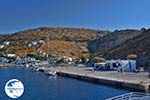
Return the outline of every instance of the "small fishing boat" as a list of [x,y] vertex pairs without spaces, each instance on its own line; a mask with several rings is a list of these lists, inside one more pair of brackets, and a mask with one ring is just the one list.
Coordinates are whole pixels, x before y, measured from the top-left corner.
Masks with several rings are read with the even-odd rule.
[[44,71],[45,75],[51,76],[55,76],[57,74],[56,71],[50,71],[46,70]]
[[31,66],[29,64],[25,64],[26,69],[27,68]]

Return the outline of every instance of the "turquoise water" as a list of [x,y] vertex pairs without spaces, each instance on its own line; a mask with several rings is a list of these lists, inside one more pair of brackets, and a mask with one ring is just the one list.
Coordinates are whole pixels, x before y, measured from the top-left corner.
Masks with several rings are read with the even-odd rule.
[[129,92],[128,90],[124,90],[106,86],[100,85],[95,84],[87,82],[74,79],[61,77],[59,76],[55,77],[51,77],[44,75],[44,73],[39,72],[35,72],[28,68],[17,68],[13,67],[15,68],[0,68],[0,100],[11,100],[5,93],[4,89],[5,83],[9,80],[14,78],[22,81],[25,87],[25,90],[23,95],[15,100],[105,100],[106,98]]

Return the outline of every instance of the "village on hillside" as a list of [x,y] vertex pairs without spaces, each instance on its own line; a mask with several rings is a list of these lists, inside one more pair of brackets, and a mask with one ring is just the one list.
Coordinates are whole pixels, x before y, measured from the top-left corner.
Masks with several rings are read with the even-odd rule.
[[[143,28],[142,27],[141,31],[137,30],[120,30],[122,31],[117,30],[112,33],[108,31],[102,31],[96,35],[95,34],[96,38],[94,40],[90,40],[89,44],[91,44],[90,47],[84,47],[85,44],[86,43],[88,43],[88,41],[84,42],[84,44],[81,44],[82,47],[77,48],[77,50],[74,50],[73,46],[77,47],[78,45],[74,43],[67,42],[63,42],[65,40],[55,41],[54,39],[54,44],[52,44],[51,40],[51,36],[47,35],[44,39],[32,39],[24,41],[12,41],[10,40],[1,42],[0,47],[0,56],[1,54],[0,60],[1,66],[4,64],[8,64],[24,65],[28,64],[30,66],[34,66],[34,65],[39,66],[48,65],[48,64],[55,65],[65,64],[64,65],[70,64],[79,66],[83,66],[92,67],[96,70],[116,70],[120,72],[126,71],[131,72],[148,71],[149,69],[147,66],[138,64],[142,62],[137,58],[141,58],[135,53],[131,53],[127,55],[126,56],[126,57],[122,59],[121,57],[116,59],[108,57],[107,59],[107,53],[105,59],[105,53],[104,54],[98,53],[89,53],[92,47],[91,46],[97,45],[95,49],[92,50],[96,50],[98,46],[102,52],[104,52],[102,47],[112,48],[122,43],[127,40],[128,40],[128,38],[121,38],[125,36],[133,35],[132,36],[133,38],[142,34],[142,32],[147,32],[147,30]],[[64,47],[65,49],[65,45],[70,48],[66,48],[68,50],[66,51],[62,51]],[[36,32],[41,32],[42,29],[37,29]],[[62,42],[62,44],[61,44],[56,47],[54,46],[58,45],[55,43],[60,43]],[[97,40],[100,44],[92,44],[96,42]],[[62,46],[63,46],[63,48],[57,49]],[[147,53],[144,50],[143,54]],[[71,43],[68,46],[67,43]],[[41,47],[44,49],[39,49]],[[112,40],[113,41],[115,42],[113,44]],[[105,43],[105,45],[103,44],[100,43]],[[131,36],[129,38],[130,41]],[[74,55],[75,53],[75,56],[71,56]]]

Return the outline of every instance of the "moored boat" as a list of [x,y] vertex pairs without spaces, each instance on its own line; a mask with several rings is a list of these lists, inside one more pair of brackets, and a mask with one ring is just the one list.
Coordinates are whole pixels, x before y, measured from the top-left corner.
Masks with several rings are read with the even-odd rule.
[[54,76],[58,73],[55,71],[50,71],[46,70],[44,71],[45,75]]
[[27,69],[30,65],[29,64],[25,64],[25,66]]

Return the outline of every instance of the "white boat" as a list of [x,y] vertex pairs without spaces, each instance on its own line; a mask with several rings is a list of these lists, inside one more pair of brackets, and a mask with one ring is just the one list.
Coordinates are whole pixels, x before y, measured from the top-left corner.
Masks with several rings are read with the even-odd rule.
[[25,66],[27,69],[30,65],[29,64],[25,64]]
[[49,71],[45,70],[44,73],[47,75],[51,76],[55,76],[57,74],[56,71]]
[[50,70],[49,75],[54,76],[56,75],[56,71],[52,71],[52,73]]

